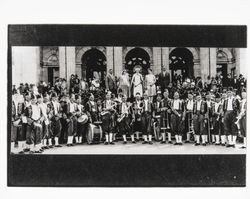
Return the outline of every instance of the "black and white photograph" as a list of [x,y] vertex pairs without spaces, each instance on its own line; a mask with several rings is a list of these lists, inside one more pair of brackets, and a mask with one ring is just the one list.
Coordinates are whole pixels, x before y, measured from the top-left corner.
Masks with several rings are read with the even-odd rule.
[[163,47],[123,46],[14,46],[11,48],[12,60],[12,109],[10,154],[17,154],[132,154],[246,154],[246,139],[247,83],[245,48]]
[[248,115],[249,79],[249,13],[247,4],[244,0],[234,1],[200,1],[196,0],[182,1],[144,1],[140,0],[114,1],[84,1],[74,0],[66,2],[60,1],[26,1],[3,0],[0,4],[0,83],[1,87],[0,108],[0,155],[1,159],[0,182],[1,187],[0,192],[2,198],[34,199],[57,198],[127,198],[208,198],[245,199],[249,193],[249,119]]

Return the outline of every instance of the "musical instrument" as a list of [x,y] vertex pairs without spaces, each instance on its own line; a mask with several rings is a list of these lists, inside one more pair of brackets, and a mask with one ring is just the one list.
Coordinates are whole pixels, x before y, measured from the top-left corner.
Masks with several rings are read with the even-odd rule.
[[87,143],[89,144],[100,143],[102,140],[102,129],[100,125],[89,124],[87,133],[86,134]]
[[111,105],[111,107],[107,110],[102,111],[100,114],[102,116],[106,115],[106,114],[110,113],[110,110],[114,108],[113,107],[117,106],[117,103],[113,103],[115,104]]
[[13,126],[17,127],[18,125],[19,127],[19,124],[21,120],[22,119],[18,119],[14,121],[13,122]]
[[[119,123],[123,120],[126,115],[126,113],[121,114],[118,118],[117,121]],[[127,108],[128,110],[130,108],[132,104],[129,104]]]
[[153,124],[154,137],[156,141],[159,141],[160,139],[160,122],[161,116],[159,115],[155,115],[157,116],[154,116],[155,121],[156,120]]
[[193,117],[193,112],[191,111],[187,111],[188,121],[188,133],[194,133]]
[[88,119],[88,118],[87,114],[83,113],[77,118],[77,122],[83,124],[87,123]]

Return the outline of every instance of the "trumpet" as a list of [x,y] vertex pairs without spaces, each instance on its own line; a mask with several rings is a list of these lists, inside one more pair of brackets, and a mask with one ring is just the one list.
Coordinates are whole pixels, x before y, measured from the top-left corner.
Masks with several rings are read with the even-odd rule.
[[[124,113],[120,115],[120,116],[117,120],[118,124],[119,123],[125,118],[126,115],[127,117],[127,113]],[[126,108],[129,109],[130,108],[132,104],[128,104],[130,105]]]

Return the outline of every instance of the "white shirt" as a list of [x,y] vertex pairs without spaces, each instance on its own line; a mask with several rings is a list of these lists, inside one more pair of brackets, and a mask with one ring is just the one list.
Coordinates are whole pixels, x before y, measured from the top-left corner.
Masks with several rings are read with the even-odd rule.
[[111,100],[106,100],[106,107],[107,109],[111,108],[111,103],[112,105]]
[[187,110],[193,110],[193,100],[189,100],[187,104]]
[[52,101],[52,102],[54,109],[55,115],[57,115],[59,111],[59,103],[55,102],[57,101]]
[[211,108],[211,100],[207,101],[207,104],[208,108]]
[[179,104],[180,100],[178,99],[176,100],[174,100],[173,105],[173,109],[178,110],[179,110]]
[[201,109],[201,101],[197,101],[197,111],[200,111]]
[[122,114],[124,114],[124,113],[128,114],[128,108],[126,104],[126,103],[123,102],[122,105]]
[[36,103],[35,105],[31,105],[32,109],[32,114],[31,118],[34,120],[38,120],[40,118],[41,114],[41,112],[39,111],[41,111],[38,105]]
[[220,103],[215,103],[215,112],[218,113],[219,109],[218,111],[218,107],[220,106]]
[[40,108],[42,113],[44,117],[47,117],[47,105],[45,103],[41,103],[37,105],[40,107],[38,108]]
[[71,113],[75,112],[75,104],[70,102],[69,103],[69,112]]
[[233,103],[233,98],[228,98],[227,111],[232,111],[233,110],[232,101]]

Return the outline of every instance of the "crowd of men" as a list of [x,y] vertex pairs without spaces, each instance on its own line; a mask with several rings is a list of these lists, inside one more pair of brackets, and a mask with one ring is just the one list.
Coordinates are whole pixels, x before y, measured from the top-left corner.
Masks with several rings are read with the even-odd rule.
[[118,78],[114,76],[111,68],[103,81],[96,72],[92,80],[80,79],[75,75],[71,75],[68,87],[66,79],[58,78],[53,86],[44,82],[35,85],[21,84],[17,86],[13,85],[11,136],[11,153],[40,153],[51,148],[64,146],[71,147],[77,144],[94,143],[94,137],[99,136],[99,141],[106,145],[121,141],[125,144],[130,140],[134,144],[142,141],[142,144],[152,144],[156,142],[178,145],[185,143],[194,143],[194,146],[213,144],[228,147],[235,147],[238,141],[242,142],[241,148],[246,148],[246,80],[241,74],[238,78],[229,74],[224,80],[221,76],[209,78],[207,82],[203,82],[200,78],[184,78],[180,75],[174,75],[170,83],[170,76],[164,66],[160,74],[154,75],[150,69],[145,77],[140,72],[140,67],[138,66],[131,78],[125,70]]

